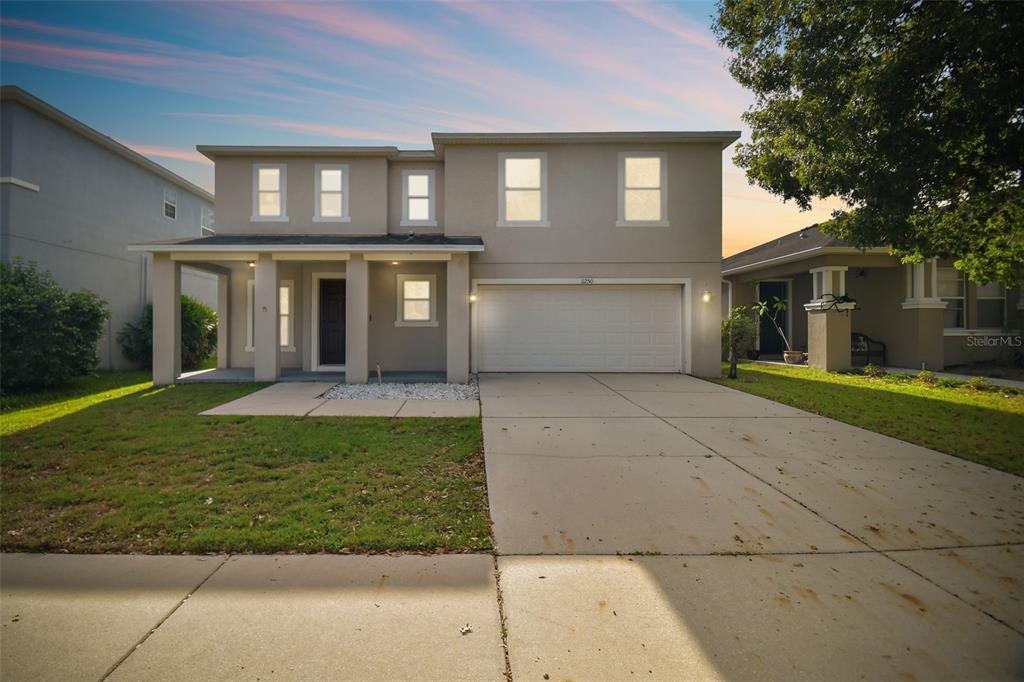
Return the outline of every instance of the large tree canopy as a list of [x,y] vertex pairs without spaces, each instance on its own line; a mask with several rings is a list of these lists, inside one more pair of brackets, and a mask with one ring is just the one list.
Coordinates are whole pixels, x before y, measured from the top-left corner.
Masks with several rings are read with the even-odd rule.
[[838,197],[850,205],[823,229],[858,246],[890,246],[909,260],[935,256],[952,257],[973,281],[1022,282],[1024,271],[1024,2],[856,2],[829,0],[720,0],[716,31],[722,44],[734,51],[728,67],[736,80],[756,94],[755,104],[743,116],[752,129],[752,141],[738,146],[736,161],[756,184],[807,209],[815,198]]

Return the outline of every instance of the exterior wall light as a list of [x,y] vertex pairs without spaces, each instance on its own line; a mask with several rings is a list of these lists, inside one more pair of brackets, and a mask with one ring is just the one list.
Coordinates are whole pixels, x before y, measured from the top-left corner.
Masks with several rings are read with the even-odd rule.
[[477,295],[475,294],[471,294],[470,293],[469,300],[471,303],[475,303],[477,300]]
[[710,291],[706,289],[701,292],[701,298],[702,302],[707,303],[711,302],[712,295]]

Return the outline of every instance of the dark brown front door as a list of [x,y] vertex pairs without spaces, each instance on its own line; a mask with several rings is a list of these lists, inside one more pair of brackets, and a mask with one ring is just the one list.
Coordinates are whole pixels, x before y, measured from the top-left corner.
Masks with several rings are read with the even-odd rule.
[[320,279],[319,304],[319,365],[343,365],[345,361],[345,325],[346,321],[345,310],[346,294],[345,281],[341,279]]

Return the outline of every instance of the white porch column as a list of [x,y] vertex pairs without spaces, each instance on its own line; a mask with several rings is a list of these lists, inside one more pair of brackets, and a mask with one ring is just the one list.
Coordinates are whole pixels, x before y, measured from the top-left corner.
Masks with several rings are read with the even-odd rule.
[[181,313],[180,304],[181,282],[181,267],[179,263],[171,260],[170,254],[153,254],[152,285],[153,329],[153,350],[152,372],[154,385],[172,385],[181,372]]
[[835,303],[835,299],[846,295],[846,278],[847,266],[824,266],[811,269],[813,294],[813,300],[804,306],[808,316],[808,364],[812,367],[828,370],[842,370],[852,367],[851,344],[851,322],[850,315],[854,304],[846,303]]
[[223,369],[229,367],[230,331],[230,274],[217,274],[217,369]]
[[447,382],[452,383],[464,383],[468,380],[469,370],[470,300],[469,253],[454,254],[447,264],[446,309],[446,352]]
[[261,254],[255,264],[254,309],[254,329],[255,377],[256,381],[276,381],[279,377],[279,324],[278,263],[268,254]]
[[346,266],[346,287],[345,374],[347,383],[366,383],[368,376],[368,332],[369,316],[368,293],[368,262],[360,255],[352,254]]

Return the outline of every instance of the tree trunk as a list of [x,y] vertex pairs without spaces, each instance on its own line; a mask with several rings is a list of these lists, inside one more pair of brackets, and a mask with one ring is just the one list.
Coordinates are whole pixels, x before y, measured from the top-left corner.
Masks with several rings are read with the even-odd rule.
[[736,345],[734,337],[734,326],[732,321],[730,319],[729,326],[729,347],[730,365],[727,378],[732,379],[737,379],[737,368]]

